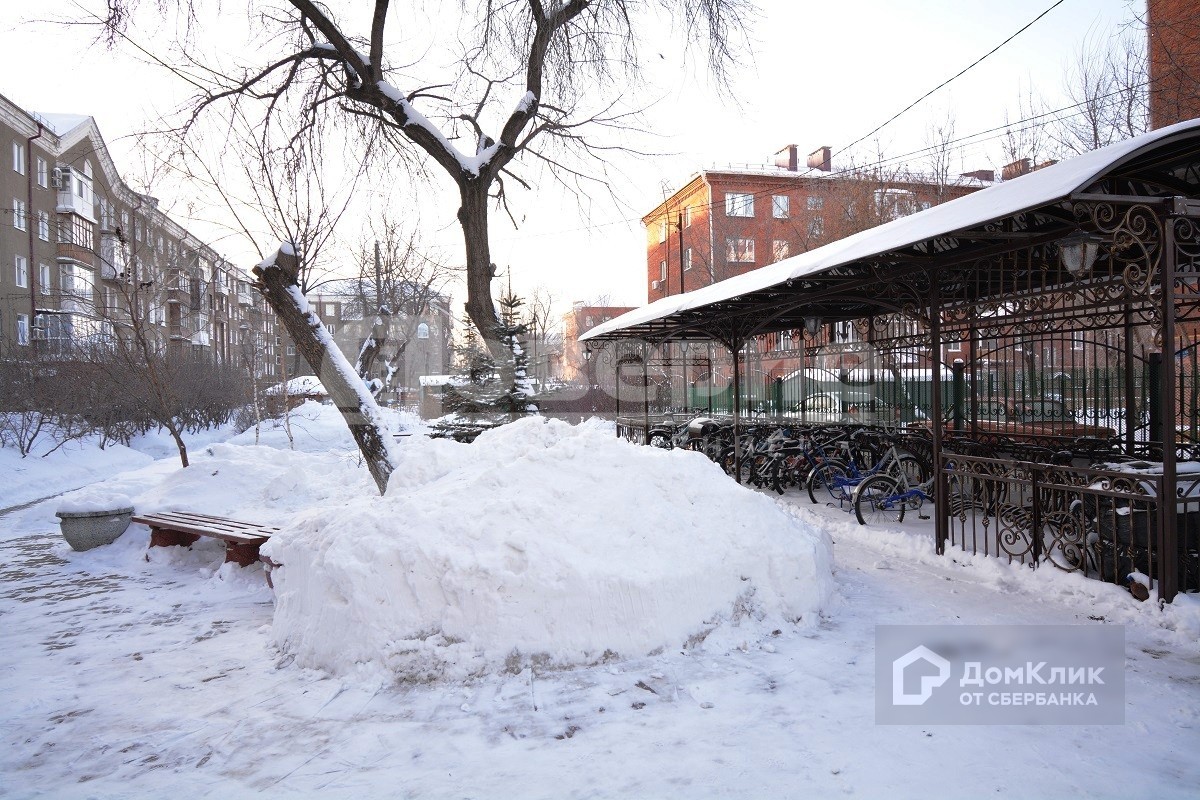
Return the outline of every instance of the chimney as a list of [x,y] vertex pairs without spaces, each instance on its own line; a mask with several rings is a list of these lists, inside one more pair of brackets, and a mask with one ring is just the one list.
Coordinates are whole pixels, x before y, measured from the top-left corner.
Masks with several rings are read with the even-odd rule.
[[774,161],[775,166],[793,172],[798,171],[798,146],[794,144],[789,144],[775,154]]
[[1002,168],[1001,174],[1002,180],[1009,180],[1026,174],[1031,171],[1031,161],[1027,158],[1023,158],[1006,165]]
[[822,146],[807,156],[807,166],[811,169],[815,169],[827,172],[831,171],[831,148],[828,146]]
[[981,169],[974,171],[960,174],[960,178],[973,179],[985,182],[995,182],[995,174],[994,170]]

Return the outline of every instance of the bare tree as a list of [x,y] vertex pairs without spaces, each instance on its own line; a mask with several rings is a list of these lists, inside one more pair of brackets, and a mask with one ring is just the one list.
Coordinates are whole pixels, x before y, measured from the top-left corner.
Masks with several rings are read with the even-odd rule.
[[[400,89],[417,72],[433,73],[432,60],[410,52],[388,53],[388,40],[410,41],[413,10],[389,10],[389,0],[375,0],[370,17],[308,0],[290,0],[264,16],[263,42],[281,45],[278,53],[261,67],[236,72],[199,63],[187,76],[195,83],[198,74],[211,79],[184,128],[190,130],[202,113],[219,103],[257,107],[265,125],[281,123],[297,145],[287,152],[299,163],[320,150],[320,145],[299,146],[301,139],[320,136],[330,118],[358,120],[363,141],[384,141],[389,154],[442,171],[458,191],[458,219],[465,248],[468,314],[497,353],[500,344],[493,334],[499,323],[490,285],[494,274],[489,241],[489,210],[494,201],[507,208],[507,181],[529,188],[531,183],[517,172],[519,166],[546,167],[564,182],[589,179],[577,157],[605,158],[610,149],[591,140],[589,130],[628,127],[633,112],[624,100],[626,84],[639,81],[638,31],[655,23],[646,4],[625,0],[481,0],[459,6],[462,29],[453,30],[448,47],[459,50],[448,73],[412,88]],[[720,80],[742,44],[747,17],[755,12],[751,0],[661,0],[659,6],[677,17],[672,27],[700,46]],[[138,0],[109,0],[106,27],[111,41],[136,35],[129,29]],[[209,16],[200,0],[180,0],[183,18],[195,26]]]
[[364,376],[371,372],[370,361],[380,354],[386,366],[383,382],[385,389],[390,389],[397,377],[407,386],[411,370],[407,361],[408,347],[417,340],[420,324],[429,324],[435,304],[442,302],[451,283],[458,279],[461,271],[427,254],[415,229],[406,230],[398,220],[385,218],[373,224],[372,230],[357,249],[358,276],[355,282],[355,293],[366,317],[374,311],[381,325],[386,318],[386,330],[373,330],[364,345],[373,347],[370,354],[360,353],[360,364],[356,366]]
[[1065,90],[1074,107],[1073,112],[1064,116],[1049,126],[1050,135],[1065,157],[1091,151],[1145,132],[1149,129],[1148,80],[1146,52],[1140,40],[1127,32],[1117,38],[1100,44],[1086,40],[1067,69]]
[[946,190],[950,183],[953,174],[952,161],[960,152],[954,147],[955,137],[955,119],[948,108],[945,117],[937,120],[930,120],[926,128],[926,164],[936,185],[936,205],[946,200]]

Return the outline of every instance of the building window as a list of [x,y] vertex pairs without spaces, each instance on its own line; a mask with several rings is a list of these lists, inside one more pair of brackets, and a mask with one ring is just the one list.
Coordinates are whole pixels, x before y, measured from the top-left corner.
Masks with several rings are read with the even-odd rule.
[[289,344],[286,348],[286,352],[289,357],[295,356],[296,352],[295,345]]
[[593,317],[590,315],[585,315],[585,329],[590,329],[593,325]]
[[1076,331],[1071,333],[1072,349],[1078,351],[1084,350],[1084,343],[1085,345],[1084,334],[1082,331]]
[[44,158],[36,157],[36,176],[37,184],[43,188],[47,188],[49,183],[49,171],[47,162]]
[[691,227],[692,223],[692,207],[689,206],[684,208],[683,217],[684,215],[684,227]]
[[820,217],[816,217],[809,221],[808,231],[809,237],[818,238],[824,235],[823,219]]
[[686,271],[692,269],[692,248],[689,247],[684,250],[683,258],[684,270]]
[[667,278],[667,261],[663,259],[660,263],[660,282],[665,285]]
[[755,253],[754,240],[749,238],[727,237],[726,241],[727,245],[727,261],[739,263],[753,263],[755,260]]
[[947,347],[948,352],[958,353],[962,352],[962,340],[956,340],[948,342]]
[[15,283],[17,287],[28,288],[28,282],[29,278],[28,271],[28,261],[26,257],[18,255],[15,258]]
[[50,266],[44,263],[39,263],[39,286],[41,294],[45,295],[49,293],[51,286],[51,273]]
[[19,174],[24,175],[26,171],[25,152],[24,146],[19,141],[13,141],[12,145],[13,161],[13,170]]
[[38,211],[38,235],[41,240],[49,242],[50,237],[50,224],[48,211]]
[[75,271],[73,265],[68,264],[62,266],[60,281],[61,281],[61,290],[64,295],[70,295],[75,293]]
[[666,221],[659,223],[658,230],[658,239],[659,243],[663,243],[667,240],[668,226]]
[[725,203],[726,215],[734,217],[754,217],[754,195],[747,193],[726,193],[725,198]]
[[807,196],[807,209],[811,211],[814,210],[823,210],[824,201],[823,197],[817,196]]
[[16,314],[17,330],[17,343],[20,345],[29,345],[29,316],[26,314]]
[[429,339],[429,327],[427,323],[421,322],[417,327],[417,339]]
[[22,200],[14,198],[13,217],[13,224],[16,229],[21,230],[26,230],[26,203]]
[[784,240],[774,240],[772,243],[772,253],[774,262],[780,261],[788,257],[790,253],[789,241]]
[[772,210],[773,218],[778,219],[785,219],[789,218],[790,208],[790,201],[788,196],[781,196],[777,195],[772,197]]

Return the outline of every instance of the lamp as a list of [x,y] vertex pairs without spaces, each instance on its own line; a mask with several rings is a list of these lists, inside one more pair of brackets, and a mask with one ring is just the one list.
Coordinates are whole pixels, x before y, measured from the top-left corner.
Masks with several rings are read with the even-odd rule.
[[1058,244],[1061,262],[1071,276],[1077,279],[1090,273],[1099,254],[1100,248],[1104,241],[1102,237],[1083,231],[1078,231],[1059,240]]
[[805,332],[811,337],[815,337],[821,326],[821,317],[805,317],[803,321]]

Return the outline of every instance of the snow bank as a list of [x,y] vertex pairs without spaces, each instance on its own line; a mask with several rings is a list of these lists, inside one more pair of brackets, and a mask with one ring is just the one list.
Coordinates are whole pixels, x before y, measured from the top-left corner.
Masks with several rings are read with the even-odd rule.
[[133,502],[127,494],[106,490],[97,486],[90,486],[65,495],[58,505],[57,511],[64,513],[87,513],[125,509],[134,507]]
[[297,515],[287,532],[273,537],[263,552],[284,566],[274,573],[277,600],[273,630],[277,644],[302,664],[344,674],[368,664],[407,679],[460,678],[500,670],[573,665],[676,648],[744,646],[784,626],[812,622],[832,593],[830,538],[799,525],[767,498],[737,486],[700,454],[630,446],[599,425],[572,426],[555,420],[528,418],[483,434],[473,445],[414,437],[397,448],[399,459],[385,498],[370,497]]

